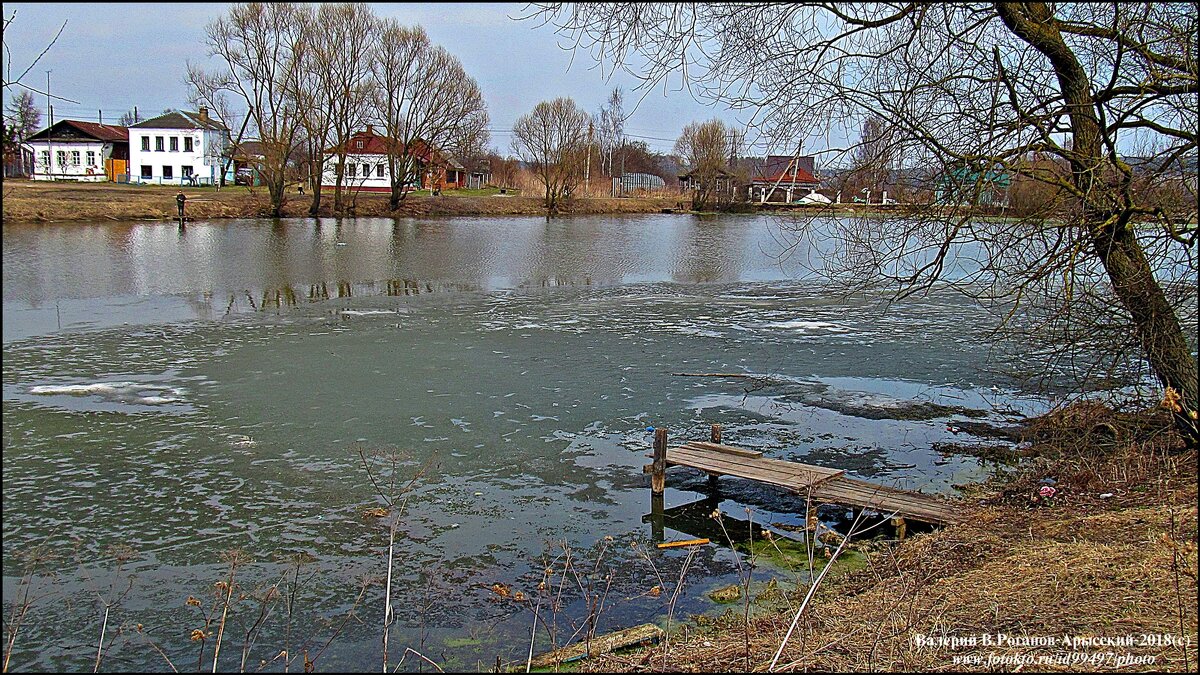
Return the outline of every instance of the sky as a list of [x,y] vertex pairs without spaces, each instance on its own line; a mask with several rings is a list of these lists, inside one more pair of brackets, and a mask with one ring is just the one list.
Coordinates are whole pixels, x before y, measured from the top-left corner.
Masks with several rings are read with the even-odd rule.
[[[44,92],[49,69],[50,93],[79,102],[54,102],[55,120],[71,119],[112,123],[136,105],[143,120],[168,108],[189,109],[187,88],[183,81],[188,61],[215,67],[218,61],[208,56],[204,42],[205,25],[227,12],[228,3],[3,3],[4,18],[17,14],[4,37],[11,54],[3,54],[6,79],[11,65],[14,77],[29,66],[66,20],[64,33],[22,81]],[[565,40],[535,20],[515,20],[529,11],[523,3],[441,4],[413,3],[369,3],[376,14],[423,26],[433,42],[449,49],[480,84],[490,114],[493,146],[508,154],[513,122],[541,101],[567,95],[588,112],[597,113],[615,86],[625,89],[626,135],[647,143],[652,151],[669,153],[685,124],[716,118],[741,126],[750,114],[696,101],[676,80],[650,91],[633,91],[638,82],[626,73],[602,73],[590,55],[561,48]],[[43,125],[47,123],[45,95],[34,95],[43,112]],[[3,92],[6,102],[17,90]]]

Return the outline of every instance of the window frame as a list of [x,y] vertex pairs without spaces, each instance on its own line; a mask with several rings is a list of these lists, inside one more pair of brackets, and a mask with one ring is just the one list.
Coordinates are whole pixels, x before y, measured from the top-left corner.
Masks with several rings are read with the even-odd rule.
[[194,152],[194,141],[193,137],[189,136],[185,136],[184,139],[184,143],[183,152]]
[[141,170],[140,177],[143,178],[153,178],[153,165],[140,165]]
[[170,136],[168,142],[169,151],[174,152],[179,152],[179,138],[175,136]]
[[142,142],[141,145],[141,150],[145,152],[149,152],[151,144],[151,138],[148,134],[141,137]]
[[174,178],[173,165],[162,165],[162,178],[165,180],[173,180]]
[[155,152],[164,152],[164,136],[155,136]]

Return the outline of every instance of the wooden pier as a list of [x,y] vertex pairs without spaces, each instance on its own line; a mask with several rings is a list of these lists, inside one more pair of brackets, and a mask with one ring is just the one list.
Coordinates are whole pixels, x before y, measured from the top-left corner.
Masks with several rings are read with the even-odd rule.
[[643,470],[651,475],[652,493],[660,499],[665,487],[665,470],[671,466],[684,466],[707,472],[711,483],[722,474],[777,486],[810,498],[815,505],[824,503],[871,509],[883,516],[892,516],[903,537],[905,519],[940,525],[956,522],[960,519],[955,504],[933,496],[846,477],[843,470],[787,461],[764,458],[761,452],[722,444],[720,425],[713,425],[709,442],[691,441],[675,447],[668,447],[667,429],[656,429],[652,463]]

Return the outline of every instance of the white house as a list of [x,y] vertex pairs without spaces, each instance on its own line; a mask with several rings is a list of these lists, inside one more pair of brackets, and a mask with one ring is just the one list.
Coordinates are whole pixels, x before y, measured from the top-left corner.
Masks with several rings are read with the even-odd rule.
[[[342,185],[352,191],[375,192],[389,192],[391,188],[391,174],[388,167],[388,150],[386,138],[375,133],[373,125],[367,125],[366,131],[354,133],[347,141],[347,152]],[[410,146],[410,157],[421,167],[416,181],[410,181],[406,189],[427,189],[431,186],[441,189],[466,187],[467,181],[467,171],[457,160],[442,153],[431,149],[422,141],[415,141]],[[326,149],[322,177],[322,189],[333,188],[337,182],[338,156],[336,147]]]
[[123,180],[127,172],[125,162],[129,155],[128,131],[127,127],[72,120],[63,120],[29,137],[25,145],[33,154],[33,171],[30,177],[35,180],[68,180],[90,182],[99,182],[109,180]]
[[181,185],[185,184],[206,185],[216,184],[231,143],[229,130],[217,120],[209,117],[207,108],[200,107],[198,112],[175,111],[129,126],[129,173],[131,182]]

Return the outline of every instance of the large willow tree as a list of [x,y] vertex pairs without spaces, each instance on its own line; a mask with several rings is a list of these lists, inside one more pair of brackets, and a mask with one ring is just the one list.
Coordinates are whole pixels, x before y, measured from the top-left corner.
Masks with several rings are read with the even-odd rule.
[[[970,273],[954,282],[1006,302],[1009,313],[1022,306],[1056,337],[1103,348],[1108,357],[1135,354],[1151,369],[1189,444],[1197,444],[1197,361],[1194,353],[1196,280],[1197,18],[1197,3],[997,3],[545,4],[531,13],[599,60],[621,66],[654,84],[678,74],[709,99],[754,112],[761,131],[777,141],[859,127],[872,114],[887,121],[888,155],[901,166],[922,167],[944,182],[938,200],[904,221],[840,220],[833,226],[839,252],[827,262],[860,282],[894,281],[910,292],[947,279],[969,250]],[[1001,177],[1042,183],[1053,197],[1023,221],[980,218]]]

